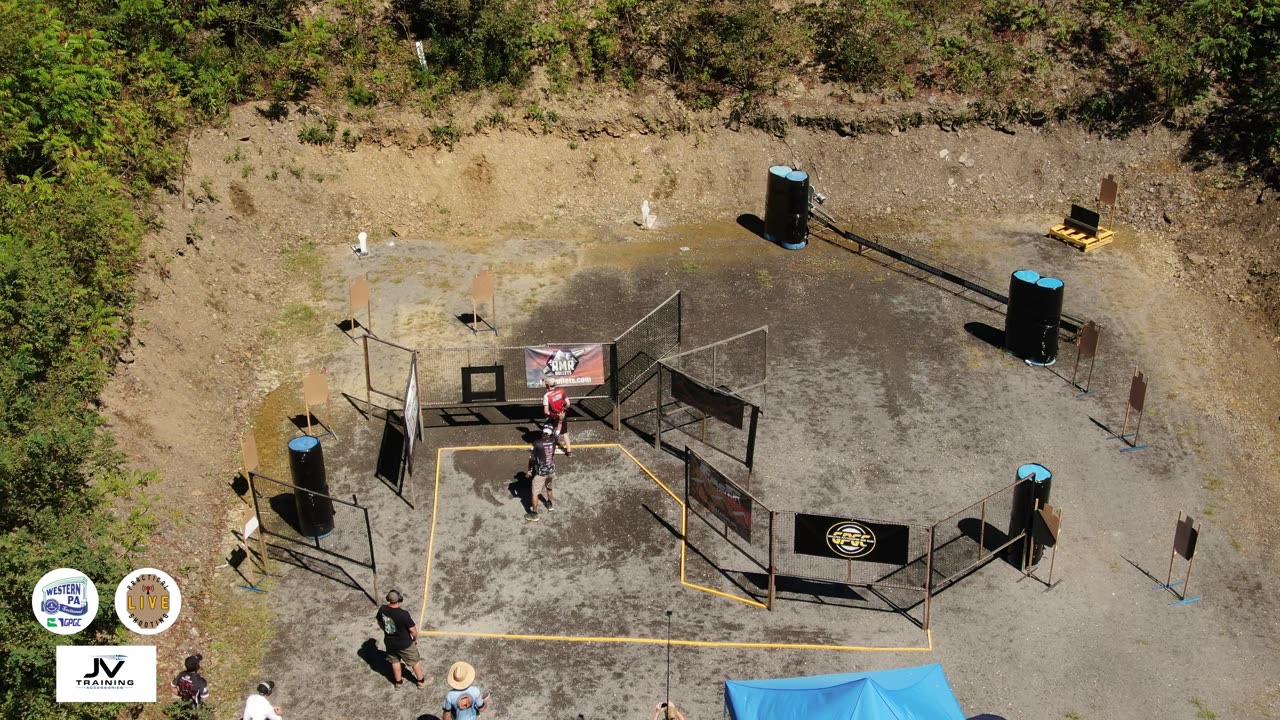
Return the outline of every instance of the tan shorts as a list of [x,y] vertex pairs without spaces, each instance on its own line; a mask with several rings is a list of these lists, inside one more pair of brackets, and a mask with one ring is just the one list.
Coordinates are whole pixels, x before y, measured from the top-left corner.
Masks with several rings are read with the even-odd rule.
[[387,654],[389,662],[399,662],[411,666],[421,661],[417,644],[413,643],[406,648],[399,650],[388,650]]
[[535,499],[544,494],[544,491],[553,490],[552,485],[555,476],[553,474],[548,476],[538,475],[533,475],[532,484],[531,497]]

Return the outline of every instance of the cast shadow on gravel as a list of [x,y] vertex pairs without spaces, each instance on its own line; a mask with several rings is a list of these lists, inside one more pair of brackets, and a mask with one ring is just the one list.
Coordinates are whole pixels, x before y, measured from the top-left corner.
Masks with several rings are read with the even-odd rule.
[[741,227],[760,238],[768,241],[765,234],[765,228],[763,219],[752,213],[746,213],[738,216],[736,220]]
[[1003,330],[994,327],[980,322],[969,322],[964,325],[964,329],[973,336],[997,349],[1003,350],[1005,346],[1005,334]]
[[357,655],[368,664],[370,670],[380,675],[390,683],[394,682],[391,665],[383,651],[379,649],[375,638],[367,638],[357,651]]

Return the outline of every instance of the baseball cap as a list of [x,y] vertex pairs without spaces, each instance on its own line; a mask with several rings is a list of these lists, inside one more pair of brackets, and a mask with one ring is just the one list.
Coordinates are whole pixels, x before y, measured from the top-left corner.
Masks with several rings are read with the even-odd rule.
[[264,696],[270,695],[275,686],[274,681],[268,681],[261,681],[257,686],[257,692]]
[[184,664],[185,670],[189,672],[193,672],[199,669],[203,657],[201,654],[197,653],[186,658]]
[[399,591],[393,589],[388,592],[386,596],[386,601],[389,603],[398,603],[403,601],[403,597]]
[[544,425],[541,429],[542,434],[549,435],[553,433],[553,429],[548,425]]

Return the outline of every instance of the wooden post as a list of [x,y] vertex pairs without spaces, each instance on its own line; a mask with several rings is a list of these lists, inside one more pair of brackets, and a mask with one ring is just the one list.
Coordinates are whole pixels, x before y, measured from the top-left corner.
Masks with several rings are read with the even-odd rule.
[[928,630],[930,626],[930,616],[933,581],[932,566],[932,558],[934,549],[935,537],[935,528],[930,525],[929,532],[929,550],[926,556],[926,570],[925,589],[924,614],[923,621],[924,629]]
[[304,401],[304,403],[306,410],[306,416],[307,426],[306,435],[311,436],[312,432],[311,413],[310,409],[310,405]]
[[1189,561],[1187,573],[1183,584],[1183,588],[1180,599],[1185,600],[1187,596],[1189,587],[1189,583],[1194,562],[1194,553],[1192,557]]
[[661,450],[662,396],[662,383],[663,379],[662,375],[663,367],[660,362],[657,366],[657,380],[655,418],[656,424],[654,445],[655,449]]
[[1054,568],[1056,560],[1056,552],[1060,541],[1061,529],[1061,512],[1058,513],[1059,521],[1058,530],[1052,550],[1048,581],[1050,589],[1051,587],[1052,589],[1053,581]]
[[986,510],[986,500],[982,500],[980,527],[980,533],[978,545],[978,560],[981,560],[985,542]]
[[[1176,534],[1175,536],[1175,541],[1171,550],[1171,555],[1167,577],[1165,585],[1169,586],[1171,582],[1173,566],[1177,550],[1177,545]],[[1183,514],[1180,510],[1179,514],[1178,523],[1181,524],[1183,518]]]
[[360,336],[361,343],[365,346],[365,405],[370,405],[374,404],[374,397],[372,397],[372,387],[374,387],[374,382],[371,378],[369,367],[369,336]]
[[776,512],[771,510],[769,512],[770,529],[769,542],[769,564],[767,608],[771,611],[774,605],[776,589],[776,533],[775,529],[776,521]]

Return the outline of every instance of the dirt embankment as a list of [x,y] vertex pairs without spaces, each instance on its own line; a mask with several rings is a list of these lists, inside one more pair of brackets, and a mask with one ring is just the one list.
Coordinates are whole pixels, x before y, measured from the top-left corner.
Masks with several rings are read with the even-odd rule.
[[[1072,128],[964,125],[964,104],[857,107],[799,95],[776,104],[786,133],[690,115],[661,97],[539,100],[542,115],[485,101],[460,110],[451,122],[467,132],[451,149],[431,142],[436,121],[394,111],[343,118],[352,147],[301,145],[297,131],[312,118],[295,111],[284,121],[270,122],[250,107],[237,108],[224,126],[193,135],[182,192],[157,199],[164,228],[151,236],[138,280],[141,298],[134,340],[104,397],[105,412],[132,465],[161,472],[156,508],[163,525],[148,560],[176,572],[190,601],[177,628],[161,637],[161,667],[175,667],[190,650],[202,649],[224,700],[232,704],[260,655],[270,618],[268,600],[236,589],[244,581],[224,565],[248,506],[237,492],[238,441],[268,390],[300,379],[302,369],[343,341],[331,326],[342,315],[346,289],[327,270],[364,229],[375,245],[405,237],[471,244],[482,255],[489,237],[612,239],[631,226],[641,201],[649,198],[662,225],[695,224],[761,212],[763,173],[774,162],[809,168],[835,213],[862,227],[885,231],[915,229],[941,217],[972,224],[1004,216],[1060,218],[1070,200],[1091,198],[1103,173],[1115,173],[1120,182],[1119,241],[1101,252],[1124,252],[1136,263],[1165,266],[1167,282],[1196,288],[1225,314],[1280,338],[1280,197],[1213,171],[1197,173],[1179,162],[1186,139],[1158,129],[1120,141],[1104,140]],[[1269,413],[1250,410],[1237,419],[1246,431],[1267,435]]]

